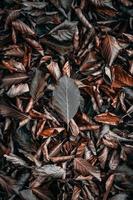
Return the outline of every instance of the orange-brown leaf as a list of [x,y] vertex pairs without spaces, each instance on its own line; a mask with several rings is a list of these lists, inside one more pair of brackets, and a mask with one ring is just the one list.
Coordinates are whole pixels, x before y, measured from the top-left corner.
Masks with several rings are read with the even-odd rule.
[[114,88],[119,88],[127,86],[132,86],[133,84],[133,77],[124,70],[119,66],[114,66],[112,69],[112,82],[111,87]]
[[108,112],[107,113],[103,113],[98,115],[96,115],[94,119],[98,122],[111,125],[118,125],[121,121],[120,117],[119,117],[112,113]]
[[58,128],[50,128],[43,130],[40,134],[41,136],[46,137],[50,137],[62,132],[64,129],[65,128],[62,127]]

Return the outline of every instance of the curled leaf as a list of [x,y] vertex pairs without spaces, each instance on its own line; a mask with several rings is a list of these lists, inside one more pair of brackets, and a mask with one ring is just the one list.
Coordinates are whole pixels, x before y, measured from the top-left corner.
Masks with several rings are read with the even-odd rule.
[[24,93],[29,92],[29,88],[28,84],[20,84],[18,85],[12,85],[12,87],[8,90],[7,95],[12,98],[13,97],[19,96],[23,94]]
[[61,132],[65,129],[62,127],[63,128],[59,127],[61,128],[51,128],[43,130],[40,134],[41,136],[46,137],[50,137],[56,135],[56,134]]
[[61,76],[61,72],[59,66],[57,62],[51,61],[52,62],[48,65],[47,66],[48,69],[50,73],[55,79],[56,80],[58,80]]
[[106,124],[115,125],[117,125],[122,122],[120,118],[114,114],[109,112],[105,113],[104,113],[97,115],[96,115],[94,119],[98,122]]

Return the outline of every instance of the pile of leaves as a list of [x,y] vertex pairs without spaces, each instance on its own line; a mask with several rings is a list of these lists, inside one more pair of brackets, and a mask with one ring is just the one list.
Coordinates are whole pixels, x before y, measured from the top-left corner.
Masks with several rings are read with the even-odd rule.
[[132,199],[133,191],[133,97],[133,31],[133,0],[41,0],[3,0],[0,4],[0,200],[122,200]]

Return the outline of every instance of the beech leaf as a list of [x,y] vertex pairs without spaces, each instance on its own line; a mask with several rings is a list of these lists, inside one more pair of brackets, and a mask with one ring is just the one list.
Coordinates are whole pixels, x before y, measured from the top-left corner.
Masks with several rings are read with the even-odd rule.
[[78,172],[82,174],[83,176],[87,176],[91,174],[93,176],[99,180],[99,181],[101,180],[100,176],[100,172],[86,160],[82,158],[75,158],[74,161],[74,169]]
[[60,178],[65,174],[65,170],[62,168],[53,164],[54,165],[51,164],[49,165],[45,165],[41,167],[35,169],[35,174],[47,176],[50,176],[56,178]]
[[95,120],[98,122],[106,124],[115,125],[117,125],[123,121],[120,119],[121,118],[112,113],[108,112],[105,113],[102,113],[98,115],[95,116]]
[[2,80],[2,86],[12,86],[10,85],[15,84],[20,83],[28,78],[28,75],[24,73],[14,73],[13,75],[9,75],[4,77]]
[[37,69],[31,83],[30,92],[30,93],[32,97],[35,102],[43,95],[44,89],[47,84],[45,78],[45,77],[42,72],[43,71],[41,71]]
[[77,22],[70,22],[66,20],[65,21],[54,28],[48,33],[54,38],[59,41],[71,41],[74,33],[76,29]]
[[56,111],[62,116],[63,120],[69,124],[70,120],[74,117],[77,111],[80,104],[80,92],[78,88],[74,82],[74,80],[66,76],[63,76],[59,81],[59,82],[54,92],[53,93],[53,105]]
[[116,58],[121,48],[115,38],[115,37],[107,35],[103,41],[102,48],[102,52],[103,56],[106,60],[109,65],[110,67]]

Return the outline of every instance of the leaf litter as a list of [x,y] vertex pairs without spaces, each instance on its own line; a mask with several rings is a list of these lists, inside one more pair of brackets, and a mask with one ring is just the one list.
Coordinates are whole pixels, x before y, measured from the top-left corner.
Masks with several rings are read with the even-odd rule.
[[62,0],[58,1],[54,0],[39,0],[35,1],[29,0],[3,0],[0,4],[0,200],[7,200],[103,200],[128,200],[132,199],[133,193],[133,116],[133,107],[132,103],[133,95],[133,64],[132,60],[133,26],[133,2],[129,0]]

